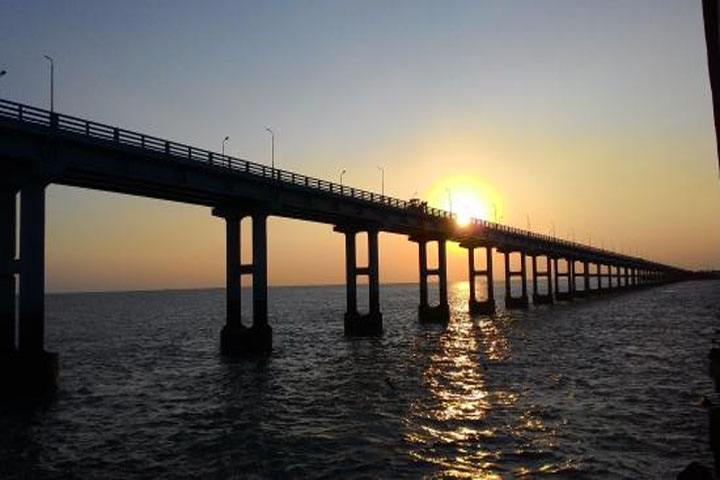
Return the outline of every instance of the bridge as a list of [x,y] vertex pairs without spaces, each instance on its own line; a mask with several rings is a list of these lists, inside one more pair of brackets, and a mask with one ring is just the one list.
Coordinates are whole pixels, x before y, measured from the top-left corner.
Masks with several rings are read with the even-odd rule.
[[[496,308],[492,257],[494,250],[504,255],[505,308],[527,308],[531,303],[548,304],[587,295],[626,290],[682,279],[689,273],[681,269],[644,259],[479,219],[462,226],[451,212],[275,168],[183,144],[10,101],[0,100],[0,351],[0,381],[37,385],[53,384],[57,369],[57,355],[44,351],[45,189],[53,183],[207,206],[226,224],[226,321],[221,333],[220,349],[225,356],[236,356],[267,352],[272,349],[272,333],[267,314],[267,218],[271,215],[329,224],[346,239],[346,309],[344,325],[347,336],[379,335],[383,329],[380,296],[378,232],[400,233],[419,245],[419,321],[446,322],[449,316],[446,251],[447,242],[457,242],[468,251],[469,311],[474,314],[492,314]],[[252,220],[252,263],[241,264],[240,221],[249,216]],[[246,325],[241,318],[241,276],[252,276],[252,319]],[[357,277],[368,277],[368,312],[358,312]],[[358,233],[367,233],[368,265],[357,265],[356,240]],[[438,304],[428,304],[428,277],[437,277]],[[428,268],[427,247],[437,248],[438,268]],[[511,279],[520,280],[521,295],[512,296]],[[519,270],[511,270],[511,255],[520,256]],[[477,292],[476,279],[484,278],[485,292]],[[475,255],[484,256],[484,267],[476,267]],[[528,292],[528,280],[532,285],[532,296]]]

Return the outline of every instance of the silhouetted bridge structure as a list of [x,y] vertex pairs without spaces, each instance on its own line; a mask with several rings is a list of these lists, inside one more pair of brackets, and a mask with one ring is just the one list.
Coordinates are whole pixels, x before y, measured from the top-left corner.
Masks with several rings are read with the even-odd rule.
[[[227,319],[221,335],[221,351],[228,355],[269,351],[273,336],[267,318],[267,217],[271,215],[330,224],[345,237],[347,301],[345,328],[347,335],[370,335],[382,333],[379,288],[378,232],[405,234],[419,246],[420,320],[425,321],[446,321],[449,314],[447,284],[446,243],[453,240],[468,250],[469,312],[487,314],[495,311],[492,256],[493,248],[502,253],[505,260],[505,302],[507,308],[527,308],[530,303],[551,303],[584,295],[634,288],[678,279],[688,273],[680,269],[643,259],[481,220],[472,220],[469,225],[460,225],[449,212],[251,162],[132,131],[0,99],[0,166],[2,174],[0,269],[0,349],[15,359],[3,368],[26,372],[55,362],[57,358],[44,352],[44,263],[45,188],[53,183],[208,206],[226,222],[227,288]],[[245,326],[241,320],[240,279],[244,274],[252,277],[252,322]],[[240,220],[252,217],[252,263],[240,264]],[[368,276],[368,312],[359,313],[357,303],[357,276]],[[368,265],[357,266],[356,236],[363,231],[367,234]],[[428,304],[428,279],[431,275],[438,278],[439,304]],[[430,242],[438,249],[438,268],[428,268],[427,249]],[[485,267],[476,268],[475,255],[479,248],[484,252]],[[511,296],[512,278],[520,279],[521,295]],[[485,291],[480,301],[476,289],[476,278],[484,278]],[[510,254],[520,255],[520,270],[511,270]],[[16,243],[17,200],[19,196],[19,256]],[[538,277],[548,279],[542,292]],[[532,283],[532,297],[528,293],[528,276]]]

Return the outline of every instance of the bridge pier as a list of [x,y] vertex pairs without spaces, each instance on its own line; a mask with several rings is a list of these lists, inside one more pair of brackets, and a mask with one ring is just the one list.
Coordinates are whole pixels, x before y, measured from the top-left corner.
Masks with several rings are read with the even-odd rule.
[[[438,257],[438,269],[429,269],[427,265],[427,242],[434,241],[427,238],[417,237],[411,237],[410,240],[418,243],[419,250],[419,263],[420,303],[418,312],[420,321],[430,323],[447,323],[449,319],[449,308],[447,282],[446,240],[442,238],[437,239]],[[428,294],[428,276],[436,275],[438,278],[439,298],[438,305],[433,306],[429,305]]]
[[590,263],[587,261],[583,261],[583,275],[584,295],[591,295],[590,276]]
[[[558,301],[568,301],[573,299],[573,289],[572,285],[574,276],[573,273],[572,261],[569,259],[565,259],[566,268],[564,272],[561,272],[559,266],[558,257],[553,259],[555,271],[555,299]],[[560,278],[567,278],[567,291],[562,291],[560,284]]]
[[[344,331],[346,336],[373,336],[382,334],[383,330],[382,315],[379,302],[379,253],[378,230],[374,228],[363,229],[355,226],[337,226],[335,231],[345,234],[346,286],[346,311],[344,317]],[[368,293],[369,297],[367,313],[359,313],[357,302],[357,277],[363,275],[368,276]],[[363,231],[367,232],[368,244],[368,264],[365,268],[357,266],[356,240],[357,234]]]
[[[2,262],[0,274],[0,378],[1,390],[9,395],[35,394],[50,391],[56,387],[59,368],[58,355],[44,350],[45,309],[45,181],[38,179],[24,181],[20,189],[20,257],[16,260],[16,229],[17,211],[16,200],[18,189],[6,185],[2,187],[0,211],[2,230],[0,241],[0,257]],[[19,275],[19,304],[16,311],[16,275]]]
[[[544,271],[539,271],[537,265],[537,255],[532,255],[532,264],[533,276],[532,280],[533,284],[533,304],[539,305],[544,304],[551,304],[554,302],[553,297],[552,260],[548,255],[544,255],[546,262],[546,267]],[[547,284],[547,292],[544,294],[540,293],[538,278],[542,277],[546,278]]]
[[[269,353],[272,349],[272,330],[268,323],[267,306],[267,213],[260,211],[249,213],[244,212],[228,211],[216,208],[212,214],[224,218],[226,223],[226,322],[221,331],[220,346],[221,354],[230,358]],[[242,323],[241,309],[241,279],[244,274],[252,277],[252,325],[246,326]],[[252,220],[252,264],[241,264],[241,251],[240,222],[249,215]]]
[[[524,251],[519,251],[520,257],[520,271],[512,271],[510,263],[510,255],[512,251],[507,251],[503,251],[504,256],[505,274],[505,306],[509,309],[524,309],[529,307],[529,302],[527,292],[526,263],[526,255]],[[521,281],[521,297],[512,297],[511,281],[514,276],[520,277]]]
[[[463,245],[468,251],[469,294],[469,314],[489,315],[494,314],[496,309],[494,294],[493,263],[492,250],[493,247],[487,244],[483,245]],[[475,249],[480,246],[484,247],[486,256],[485,268],[479,270],[475,268]],[[485,277],[486,291],[485,300],[477,301],[476,282],[477,277]]]

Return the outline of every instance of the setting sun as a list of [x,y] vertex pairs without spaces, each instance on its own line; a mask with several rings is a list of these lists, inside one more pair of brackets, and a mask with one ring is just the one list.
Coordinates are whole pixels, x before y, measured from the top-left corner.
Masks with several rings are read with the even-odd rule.
[[460,176],[444,179],[433,186],[427,194],[427,198],[430,205],[450,211],[456,215],[458,224],[462,226],[468,225],[473,218],[487,220],[496,221],[502,217],[503,205],[498,195],[487,184],[468,176]]

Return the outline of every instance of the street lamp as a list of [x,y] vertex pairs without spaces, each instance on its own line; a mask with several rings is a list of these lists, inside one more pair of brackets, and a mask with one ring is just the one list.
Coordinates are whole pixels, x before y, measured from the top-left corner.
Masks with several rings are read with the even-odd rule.
[[378,166],[378,170],[380,170],[381,174],[381,193],[383,197],[384,195],[384,174],[385,170],[384,167]]
[[496,203],[493,202],[492,204],[493,214],[493,219],[494,223],[498,223],[498,218],[497,207]]
[[4,70],[0,70],[0,78],[1,78],[7,74],[7,71],[3,69]]
[[342,169],[340,173],[340,185],[342,188],[343,184],[343,177],[346,172],[346,169]]
[[274,172],[275,167],[274,154],[275,147],[274,149],[275,139],[275,134],[272,128],[266,126],[265,130],[270,133],[271,137],[271,166]]
[[223,157],[225,154],[225,145],[228,140],[229,142],[230,137],[229,136],[225,136],[221,144],[221,150]]
[[453,212],[452,203],[452,195],[451,190],[450,188],[446,188],[446,192],[448,193],[449,209],[451,216]]
[[51,113],[54,113],[54,62],[53,58],[47,55],[44,55],[44,58],[48,60],[50,64],[50,109]]

